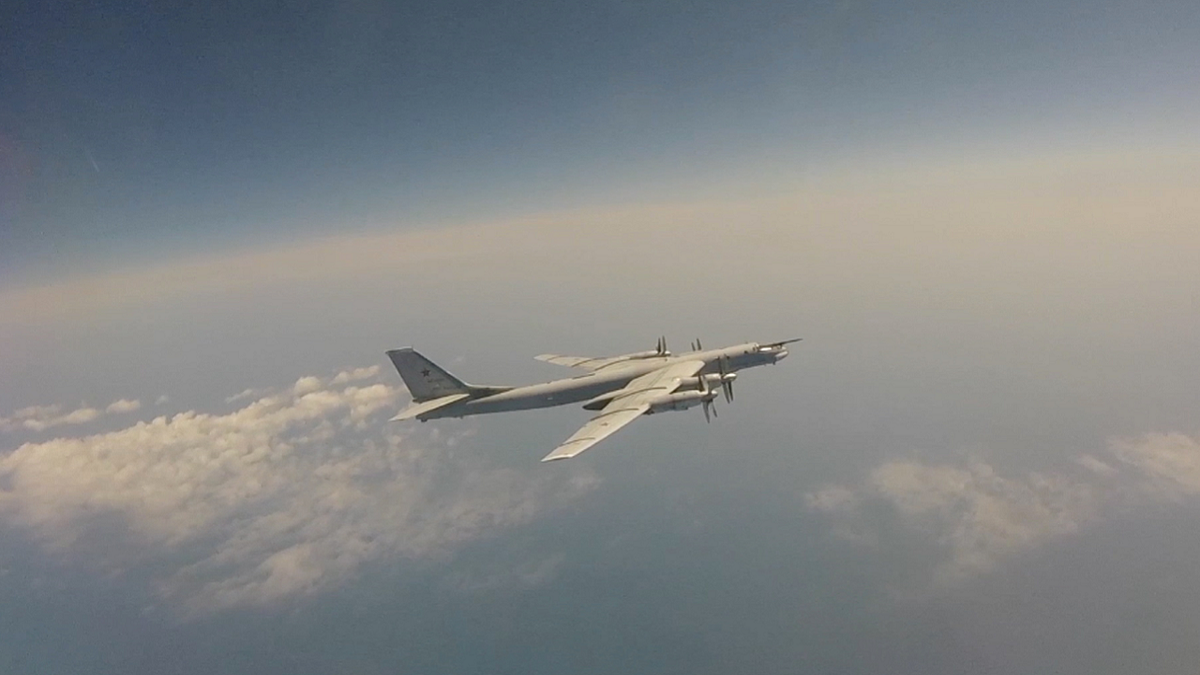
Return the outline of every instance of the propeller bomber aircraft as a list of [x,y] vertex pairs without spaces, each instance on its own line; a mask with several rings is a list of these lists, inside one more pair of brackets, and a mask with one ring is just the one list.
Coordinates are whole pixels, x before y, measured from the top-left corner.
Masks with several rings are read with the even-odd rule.
[[799,338],[764,344],[752,342],[706,351],[697,339],[689,352],[677,355],[668,351],[665,337],[658,340],[656,349],[617,356],[593,358],[547,354],[536,356],[538,360],[587,371],[574,377],[526,386],[479,386],[464,382],[409,347],[386,352],[412,395],[414,402],[391,420],[431,419],[550,407],[583,402],[583,408],[600,412],[542,460],[547,461],[572,458],[641,416],[701,406],[707,421],[717,414],[713,405],[719,389],[728,403],[733,401],[733,383],[742,369],[779,362],[789,354],[786,346]]

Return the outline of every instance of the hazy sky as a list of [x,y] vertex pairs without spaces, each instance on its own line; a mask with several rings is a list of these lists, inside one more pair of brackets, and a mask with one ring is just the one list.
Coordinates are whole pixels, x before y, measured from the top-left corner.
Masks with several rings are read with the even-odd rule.
[[[1200,11],[1194,3],[770,3],[439,4],[413,7],[368,1],[282,6],[251,2],[193,8],[38,2],[5,10],[0,41],[0,671],[19,673],[729,673],[1195,673],[1200,667],[1200,424],[1200,76]],[[708,344],[805,337],[785,363],[746,373],[711,426],[695,410],[643,420],[572,462],[536,461],[588,418],[576,407],[418,425],[385,422],[409,397],[382,352],[410,343],[470,382],[517,384],[570,373],[530,358],[541,352],[605,354],[647,349],[664,333],[677,350],[699,335]]]
[[225,250],[378,225],[407,227],[600,203],[693,196],[708,189],[826,165],[832,158],[931,152],[947,145],[1101,145],[1142,140],[1170,144],[1195,133],[1197,13],[1194,2],[890,3],[886,2],[590,3],[571,8],[544,3],[397,3],[353,0],[285,6],[258,1],[174,7],[148,3],[19,2],[5,12],[0,85],[0,154],[4,179],[1,282],[41,282],[72,272],[104,270],[199,250]]

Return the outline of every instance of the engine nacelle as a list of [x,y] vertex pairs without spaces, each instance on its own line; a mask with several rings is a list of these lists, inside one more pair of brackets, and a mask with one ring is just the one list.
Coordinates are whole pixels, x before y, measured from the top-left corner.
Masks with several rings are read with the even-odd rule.
[[612,357],[613,359],[622,361],[631,360],[636,360],[659,357],[669,355],[669,351],[665,354],[655,350],[648,350],[621,355],[616,357]]
[[701,390],[701,378],[702,376],[709,389],[715,388],[721,386],[722,380],[730,382],[737,378],[737,373],[726,373],[723,378],[721,374],[712,373],[701,376],[697,376],[680,379],[679,390]]
[[[620,394],[621,390],[600,394],[584,403],[583,409],[592,411],[601,410]],[[678,393],[684,393],[696,395],[701,395],[701,402],[703,398],[699,375],[693,377],[681,378],[678,387]],[[713,390],[721,386],[722,381],[731,382],[737,377],[737,373],[727,373],[723,376],[714,373],[702,376],[707,384],[707,389]],[[687,407],[693,406],[698,403],[691,403]]]
[[664,395],[652,400],[646,414],[653,414],[663,412],[685,410],[692,407],[703,404],[706,400],[711,401],[715,396],[715,392],[687,391]]

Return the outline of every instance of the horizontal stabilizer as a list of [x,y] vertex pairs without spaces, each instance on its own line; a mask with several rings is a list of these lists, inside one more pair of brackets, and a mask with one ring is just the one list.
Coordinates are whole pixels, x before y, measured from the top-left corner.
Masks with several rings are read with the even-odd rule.
[[401,421],[416,418],[422,415],[442,408],[466,399],[470,399],[471,395],[467,393],[453,394],[422,402],[415,402],[388,421]]

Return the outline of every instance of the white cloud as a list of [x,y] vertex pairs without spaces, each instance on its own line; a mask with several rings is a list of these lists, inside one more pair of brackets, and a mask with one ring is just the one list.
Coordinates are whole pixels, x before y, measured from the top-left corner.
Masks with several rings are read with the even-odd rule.
[[1119,460],[1137,468],[1153,480],[1151,491],[1168,495],[1173,498],[1200,493],[1200,440],[1178,433],[1165,434],[1153,433],[1138,439],[1121,439],[1112,444],[1112,451]]
[[109,404],[104,411],[109,414],[116,414],[132,412],[140,409],[141,405],[139,400],[121,399]]
[[43,406],[31,406],[15,411],[10,418],[0,418],[0,431],[10,431],[21,430],[37,432],[64,425],[74,425],[86,423],[94,420],[101,416],[101,411],[90,407],[83,407],[64,414],[59,414],[61,406],[56,404]]
[[[188,612],[204,612],[245,605],[263,605],[328,589],[350,579],[364,562],[389,557],[427,557],[447,554],[459,543],[528,521],[589,489],[595,481],[590,474],[509,470],[490,466],[476,457],[458,456],[447,441],[436,436],[424,441],[400,435],[402,428],[375,424],[398,403],[399,390],[382,384],[359,386],[322,385],[320,378],[301,378],[291,389],[266,395],[224,416],[187,411],[102,434],[24,444],[0,460],[0,519],[26,528],[50,550],[114,570],[135,567],[154,570],[156,591]],[[118,515],[121,535],[96,537],[97,517]]]
[[67,413],[61,413],[62,406],[58,404],[26,407],[16,411],[9,417],[0,417],[0,431],[10,432],[17,431],[39,432],[66,425],[78,425],[93,421],[105,414],[117,414],[137,411],[141,406],[140,400],[120,399],[111,403],[103,410],[86,406],[81,407]]
[[[236,394],[229,396],[224,399],[226,403],[232,403],[253,398],[264,394],[269,390],[263,389],[258,389],[248,388]],[[167,400],[163,400],[164,404]]]
[[377,376],[380,370],[380,365],[374,365],[369,367],[365,367],[339,372],[331,381],[332,384],[340,384],[372,378]]
[[976,460],[964,467],[930,466],[915,462],[892,462],[878,467],[872,474],[870,484],[875,494],[887,500],[909,521],[934,530],[939,541],[949,549],[950,557],[937,572],[940,579],[951,580],[989,570],[1000,559],[1049,538],[1072,533],[1095,516],[1095,496],[1087,484],[1037,473],[1014,479],[1005,478],[997,474],[989,464]]
[[308,376],[298,379],[293,388],[293,393],[297,395],[301,395],[313,392],[319,391],[322,387],[321,379],[315,376]]
[[60,405],[55,404],[44,406],[31,406],[18,410],[13,413],[13,419],[43,419],[56,416],[61,409]]
[[75,410],[60,417],[49,421],[46,425],[47,427],[65,424],[70,425],[87,423],[96,419],[101,415],[100,411],[93,408],[88,407]]
[[1098,475],[1107,477],[1116,476],[1119,472],[1109,464],[1104,462],[1092,455],[1085,454],[1080,456],[1076,459],[1077,463]]
[[906,526],[929,534],[946,553],[931,574],[934,584],[951,583],[994,569],[1004,559],[1048,541],[1073,534],[1101,520],[1110,511],[1181,499],[1200,493],[1200,441],[1182,434],[1149,434],[1136,439],[1115,439],[1108,446],[1109,462],[1088,454],[1076,459],[1077,469],[1004,477],[979,457],[957,464],[932,464],[908,460],[886,462],[872,471],[868,479],[858,486],[830,485],[805,495],[809,508],[829,515],[838,535],[861,542],[878,542],[880,523],[871,521],[863,504],[872,501],[888,504]]

